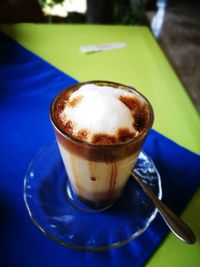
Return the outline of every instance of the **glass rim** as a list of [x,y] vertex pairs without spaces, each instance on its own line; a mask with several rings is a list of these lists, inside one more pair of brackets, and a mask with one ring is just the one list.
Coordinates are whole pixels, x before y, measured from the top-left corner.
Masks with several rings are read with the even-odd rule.
[[[106,146],[104,147],[122,146],[138,142],[140,140],[149,132],[152,127],[154,120],[154,115],[153,108],[150,102],[145,96],[132,86],[130,86],[115,82],[102,80],[90,80],[92,81],[78,82],[76,83],[70,86],[69,86],[56,95],[52,101],[50,106],[50,110],[49,115],[50,113],[50,119],[52,124],[56,130],[57,131],[65,138],[77,143],[87,145],[91,147],[100,147]],[[72,90],[77,88],[77,89],[86,84],[102,84],[102,86],[106,85],[108,86],[115,85],[114,88],[119,87],[119,89],[123,88],[123,89],[132,91],[141,97],[145,100],[147,104],[149,109],[150,119],[149,119],[147,127],[137,136],[127,141],[113,144],[96,144],[81,140],[71,135],[70,135],[63,131],[55,119],[54,116],[53,108],[58,98],[66,91]]]

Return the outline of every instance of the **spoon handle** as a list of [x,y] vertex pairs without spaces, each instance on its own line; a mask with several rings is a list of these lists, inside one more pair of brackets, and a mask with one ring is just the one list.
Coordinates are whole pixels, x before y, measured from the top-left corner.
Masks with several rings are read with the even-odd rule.
[[172,232],[180,239],[185,242],[189,244],[193,244],[196,242],[196,238],[193,232],[184,221],[180,218],[174,213],[160,200],[157,197],[142,181],[140,177],[136,172],[132,172],[132,175],[139,184],[143,190],[149,197],[153,203],[157,208],[164,220]]

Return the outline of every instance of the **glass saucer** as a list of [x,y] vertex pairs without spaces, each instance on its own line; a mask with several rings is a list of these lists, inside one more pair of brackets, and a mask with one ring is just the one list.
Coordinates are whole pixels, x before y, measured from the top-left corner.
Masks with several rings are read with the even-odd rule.
[[[76,249],[96,251],[119,247],[142,234],[154,219],[157,213],[157,210],[150,200],[131,176],[122,196],[114,205],[105,211],[97,212],[89,212],[78,209],[71,204],[66,195],[66,185],[68,178],[65,171],[56,142],[56,140],[40,151],[30,164],[27,171],[24,182],[24,199],[30,216],[35,225],[48,237],[65,246]],[[137,162],[135,168],[141,176],[143,180],[157,196],[161,199],[162,193],[160,176],[154,164],[148,155],[141,151]]]

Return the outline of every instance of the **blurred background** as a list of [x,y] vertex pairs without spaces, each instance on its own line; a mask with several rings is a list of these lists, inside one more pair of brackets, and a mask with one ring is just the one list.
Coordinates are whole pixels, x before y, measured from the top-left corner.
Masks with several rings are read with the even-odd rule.
[[0,23],[16,23],[23,22],[46,23],[75,23],[82,24],[86,23],[107,24],[136,25],[145,25],[149,27],[159,44],[171,63],[187,91],[197,110],[200,112],[200,14],[200,2],[193,0],[0,0]]

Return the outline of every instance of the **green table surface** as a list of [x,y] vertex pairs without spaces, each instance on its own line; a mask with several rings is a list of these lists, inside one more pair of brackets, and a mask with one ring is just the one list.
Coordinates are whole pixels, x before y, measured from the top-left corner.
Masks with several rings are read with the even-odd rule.
[[[80,81],[95,80],[109,80],[134,86],[150,100],[153,106],[155,114],[155,120],[153,128],[186,148],[200,155],[200,122],[199,115],[195,109],[182,84],[176,75],[162,51],[150,32],[147,27],[124,26],[65,25],[35,24],[11,24],[9,25],[0,25],[0,30],[4,32],[23,46],[41,57],[58,68]],[[151,267],[164,266],[192,266],[200,266],[200,188],[190,202],[181,217],[192,227],[196,234],[198,239],[197,243],[191,246],[184,244],[170,233],[145,266]],[[113,42],[127,42],[127,47],[125,48],[89,54],[84,54],[80,52],[80,45],[87,45],[107,43]]]

